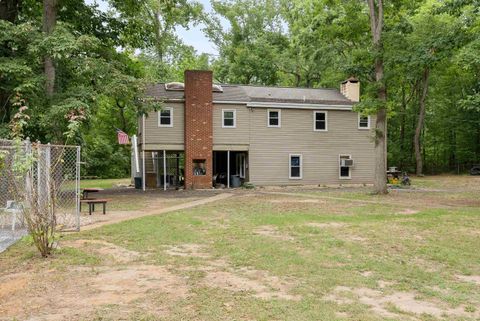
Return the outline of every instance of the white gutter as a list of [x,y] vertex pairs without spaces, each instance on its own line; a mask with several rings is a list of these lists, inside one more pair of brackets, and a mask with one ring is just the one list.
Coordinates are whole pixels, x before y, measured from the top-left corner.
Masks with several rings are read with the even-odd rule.
[[272,108],[295,109],[304,109],[327,110],[344,110],[351,111],[354,105],[345,105],[323,104],[318,104],[296,103],[286,103],[264,102],[249,102],[246,107],[257,108]]
[[248,104],[248,102],[242,101],[225,101],[217,100],[219,101],[214,100],[213,103],[218,104],[233,104],[237,105],[242,104]]
[[[215,100],[211,103],[216,104],[245,105],[252,108],[272,108],[295,109],[304,109],[327,110],[347,110],[351,111],[353,107],[353,103],[345,105],[327,104],[296,103],[288,103],[266,102],[256,102],[234,101],[227,101]],[[167,99],[161,100],[165,103],[169,103],[184,102],[184,99]]]

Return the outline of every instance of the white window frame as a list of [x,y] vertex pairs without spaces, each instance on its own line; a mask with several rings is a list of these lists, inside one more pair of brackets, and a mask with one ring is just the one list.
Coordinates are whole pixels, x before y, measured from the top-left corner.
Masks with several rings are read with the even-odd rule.
[[[222,128],[236,128],[236,109],[222,109]],[[226,126],[224,122],[225,118],[224,119],[225,113],[226,112],[233,112],[233,126]]]
[[[317,111],[313,111],[313,131],[320,132],[327,132],[328,130],[328,112],[326,111],[321,111],[315,110]],[[316,129],[316,114],[318,114],[321,113],[325,115],[325,129]]]
[[[158,127],[173,127],[173,107],[165,107],[161,109],[163,110],[158,111]],[[165,124],[161,124],[161,112],[164,110],[169,110],[170,112],[170,124],[166,125]]]
[[[369,115],[367,115],[368,121],[368,126],[366,127],[361,127],[360,124],[360,120],[362,116],[361,113],[358,113],[358,118],[357,125],[359,130],[369,130],[371,127],[371,116]],[[363,117],[365,117],[364,115]]]
[[[294,179],[299,180],[303,179],[303,159],[302,154],[289,154],[288,163],[289,179]],[[292,177],[291,174],[291,158],[293,157],[299,157],[300,159],[300,176],[298,177]]]
[[351,154],[339,154],[338,159],[338,165],[339,175],[339,179],[344,180],[349,180],[351,179],[352,171],[352,167],[349,167],[349,176],[341,176],[341,158],[344,157],[349,157],[349,159],[353,159],[352,158]]
[[[267,127],[274,128],[281,128],[281,110],[279,109],[267,109]],[[278,125],[270,125],[270,112],[278,112]]]

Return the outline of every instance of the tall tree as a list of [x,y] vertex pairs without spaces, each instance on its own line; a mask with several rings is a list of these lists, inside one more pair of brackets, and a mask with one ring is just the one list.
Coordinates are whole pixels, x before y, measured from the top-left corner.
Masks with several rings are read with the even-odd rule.
[[386,101],[386,87],[384,79],[384,72],[383,49],[382,36],[384,20],[383,4],[383,0],[367,0],[369,8],[372,42],[375,55],[375,78],[377,90],[376,96],[378,102],[376,115],[375,132],[375,177],[374,188],[376,193],[381,194],[387,194],[386,161],[387,120]]
[[[43,0],[43,31],[47,36],[51,35],[54,30],[56,24],[57,18],[57,0]],[[55,74],[56,72],[53,57],[49,54],[47,54],[44,59],[45,85],[45,90],[47,97],[51,97],[54,93],[55,87]]]

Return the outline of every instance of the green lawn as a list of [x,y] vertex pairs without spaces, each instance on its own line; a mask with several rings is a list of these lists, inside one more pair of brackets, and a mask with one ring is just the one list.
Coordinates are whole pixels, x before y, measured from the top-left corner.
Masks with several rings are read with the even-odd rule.
[[[96,305],[79,315],[78,320],[115,320],[121,317],[128,320],[421,320],[478,320],[480,316],[480,210],[477,189],[463,196],[451,197],[447,194],[393,193],[386,197],[374,196],[365,191],[352,193],[352,201],[348,201],[349,193],[334,191],[299,193],[299,196],[264,194],[259,192],[239,193],[225,201],[167,214],[142,218],[64,237],[60,243],[65,245],[52,259],[45,261],[37,258],[33,248],[24,241],[5,254],[6,270],[14,270],[18,266],[32,266],[36,275],[52,270],[57,271],[54,280],[62,279],[57,286],[69,298],[73,280],[90,284],[96,291],[77,289],[79,297],[88,293],[93,299],[115,291],[135,293],[148,284],[147,289],[131,301]],[[61,307],[47,305],[43,313],[62,313]],[[95,284],[103,276],[109,286],[99,292]],[[137,283],[128,285],[123,277],[118,281],[113,275],[136,278]],[[77,270],[90,272],[79,278]],[[170,287],[164,285],[167,279],[175,284]],[[157,278],[155,268],[163,271]],[[148,270],[148,277],[139,271]]]
[[82,179],[80,184],[81,188],[97,188],[95,187],[106,189],[117,187],[118,184],[127,185],[131,184],[131,179],[129,178],[122,178],[120,179]]

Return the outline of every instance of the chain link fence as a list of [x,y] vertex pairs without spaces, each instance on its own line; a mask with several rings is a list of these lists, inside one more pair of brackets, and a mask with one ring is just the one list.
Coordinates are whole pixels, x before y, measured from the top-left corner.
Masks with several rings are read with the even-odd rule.
[[2,232],[5,238],[7,231],[16,234],[25,232],[25,208],[30,208],[30,212],[42,213],[47,215],[58,231],[79,230],[80,226],[80,216],[79,207],[80,195],[79,191],[80,185],[80,146],[70,146],[32,143],[28,140],[21,142],[17,142],[9,140],[0,140],[0,244],[2,240]]

